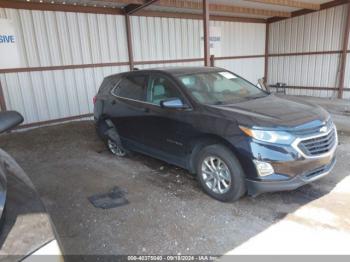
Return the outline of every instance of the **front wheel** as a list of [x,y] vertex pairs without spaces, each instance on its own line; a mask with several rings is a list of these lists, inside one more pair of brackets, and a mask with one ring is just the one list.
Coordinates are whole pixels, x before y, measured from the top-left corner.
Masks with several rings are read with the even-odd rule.
[[198,153],[196,169],[198,178],[202,187],[207,194],[216,199],[223,202],[236,201],[245,194],[245,178],[244,173],[237,158],[235,156],[228,148],[222,145],[216,144],[205,147]]

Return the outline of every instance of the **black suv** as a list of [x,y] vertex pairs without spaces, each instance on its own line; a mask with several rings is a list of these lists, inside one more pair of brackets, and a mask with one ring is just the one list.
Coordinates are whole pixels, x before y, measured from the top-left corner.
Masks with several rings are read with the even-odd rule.
[[335,151],[337,144],[337,132],[329,114],[319,106],[294,101],[290,98],[280,97],[263,91],[251,83],[235,74],[224,69],[204,67],[176,67],[145,70],[140,70],[113,75],[105,78],[94,101],[94,113],[98,134],[105,140],[110,151],[118,156],[123,156],[129,151],[136,151],[184,168],[196,174],[205,192],[220,201],[231,201],[239,199],[247,190],[251,196],[266,192],[291,190],[322,177],[330,172],[335,163]]

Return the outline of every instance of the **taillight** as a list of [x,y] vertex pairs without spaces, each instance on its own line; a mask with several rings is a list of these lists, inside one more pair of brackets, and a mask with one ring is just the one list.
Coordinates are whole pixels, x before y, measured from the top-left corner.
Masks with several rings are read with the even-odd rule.
[[97,99],[95,95],[93,98],[93,104],[95,104]]

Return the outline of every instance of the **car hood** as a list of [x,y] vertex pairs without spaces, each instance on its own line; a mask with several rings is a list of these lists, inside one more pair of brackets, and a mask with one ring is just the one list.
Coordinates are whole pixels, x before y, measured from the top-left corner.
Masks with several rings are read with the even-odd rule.
[[238,122],[238,124],[250,127],[266,127],[276,129],[289,129],[297,127],[306,126],[311,122],[315,125],[322,125],[329,117],[329,113],[319,106],[299,101],[293,100],[292,98],[280,97],[272,94],[265,97],[253,99],[230,105],[211,105],[206,107],[211,113],[218,114],[226,119]]

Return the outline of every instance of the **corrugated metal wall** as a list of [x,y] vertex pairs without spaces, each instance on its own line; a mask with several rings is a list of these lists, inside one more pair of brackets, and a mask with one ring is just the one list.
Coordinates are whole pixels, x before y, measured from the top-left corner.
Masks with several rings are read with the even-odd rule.
[[[133,16],[131,19],[131,26],[133,46],[134,58],[135,61],[149,61],[170,60],[193,59],[199,59],[203,57],[201,50],[201,42],[200,38],[203,31],[203,25],[201,20],[189,19],[182,19],[158,17],[149,17]],[[148,64],[136,65],[136,67],[142,69],[172,66],[204,66],[204,59],[203,61],[191,62]]]
[[[128,56],[124,16],[113,15],[21,10],[0,8],[0,18],[12,18],[19,27],[18,38],[20,53],[23,61],[21,67],[42,67],[120,62],[128,62]],[[0,74],[0,79],[4,92],[7,108],[20,111],[24,116],[26,124],[92,113],[92,98],[96,92],[104,76],[111,74],[128,70],[128,66],[107,66],[91,68],[12,73]],[[147,17],[132,17],[131,22],[134,57],[134,61],[174,60],[204,57],[201,50],[202,20]],[[260,55],[264,54],[265,32],[265,24],[225,22],[211,22],[211,24],[222,28],[222,56]],[[264,67],[263,58],[223,60],[217,61],[217,65],[232,70],[256,83],[257,79],[263,76]],[[184,65],[203,65],[203,61],[197,62],[135,65],[139,68]]]
[[[21,67],[39,67],[105,63],[114,62],[127,62],[128,58],[125,28],[125,20],[123,16],[117,16],[98,14],[91,14],[60,12],[7,9],[0,8],[0,18],[9,18],[14,20],[19,30],[17,34],[22,63]],[[127,65],[118,67],[98,67],[94,68],[14,73],[0,74],[0,79],[4,92],[7,109],[17,110],[23,114],[25,119],[25,124],[92,113],[92,99],[95,94],[100,83],[105,76],[110,74],[128,70]]]
[[131,17],[131,21],[134,57],[135,61],[164,60],[171,60],[191,58],[200,58],[204,56],[201,54],[200,39],[203,28],[201,20],[183,19],[133,16],[135,17]]
[[106,67],[79,69],[46,71],[38,72],[10,73],[0,75],[0,80],[4,89],[6,104],[8,110],[12,109],[21,112],[25,119],[25,124],[38,122],[92,113],[93,109],[92,100],[103,78],[108,75],[128,70],[128,67]]
[[[350,88],[350,52],[349,54],[350,48],[350,36],[349,34],[349,38],[347,50],[348,50],[347,57],[347,61],[345,71],[345,75],[344,84],[345,88]],[[343,93],[343,98],[348,99],[350,99],[350,91],[348,91]]]
[[[201,52],[201,37],[203,30],[202,20],[146,17],[132,17],[131,22],[133,35],[134,61],[155,60],[164,60],[194,58],[199,58],[204,56]],[[234,56],[264,55],[265,49],[266,24],[216,21],[211,21],[210,26],[221,27],[221,48],[222,52],[221,56],[227,57]],[[215,66],[222,67],[235,72],[255,83],[264,75],[264,58],[245,58],[243,59],[234,59],[216,60]],[[192,63],[180,63],[177,65],[203,65],[202,61]],[[145,65],[143,66],[137,66],[138,68],[155,67],[155,65]],[[177,64],[170,64],[171,67]],[[165,66],[163,64],[156,66]]]
[[[266,28],[265,24],[253,23],[226,22],[222,21],[211,21],[210,25],[221,28],[222,46],[222,56],[226,57],[235,56],[239,56],[264,55],[265,51],[265,42]],[[228,59],[215,61],[215,66],[222,67],[232,71],[242,76],[255,84],[257,83],[258,79],[264,77],[264,57],[258,58]]]
[[19,28],[18,37],[18,41],[23,63],[21,67],[32,67],[53,66],[83,64],[90,64],[114,62],[127,62],[128,58],[125,28],[125,20],[123,16],[118,16],[98,14],[73,13],[67,12],[35,11],[0,8],[0,18],[6,18],[13,19]]
[[[347,61],[346,65],[345,74],[344,84],[345,88],[350,88],[350,60],[349,62],[350,58],[350,54],[348,52],[347,57]],[[350,91],[347,91],[343,93],[343,98],[348,99],[350,99]],[[350,50],[350,48],[347,49]]]
[[[269,54],[334,51],[339,51],[342,49],[343,37],[346,21],[347,5],[343,5],[290,19],[270,24],[269,50]],[[269,60],[268,84],[275,84],[279,82],[285,83],[289,86],[319,87],[338,87],[340,64],[340,54],[321,54],[318,55],[284,56],[270,57]],[[307,95],[323,97],[336,97],[338,93],[334,91],[314,90],[299,90],[287,89],[287,94],[298,95]]]
[[348,51],[348,52],[346,60],[345,76],[344,81],[345,89],[346,87],[348,91],[344,92],[343,97],[347,99],[350,99],[350,52],[350,36],[349,34]]

